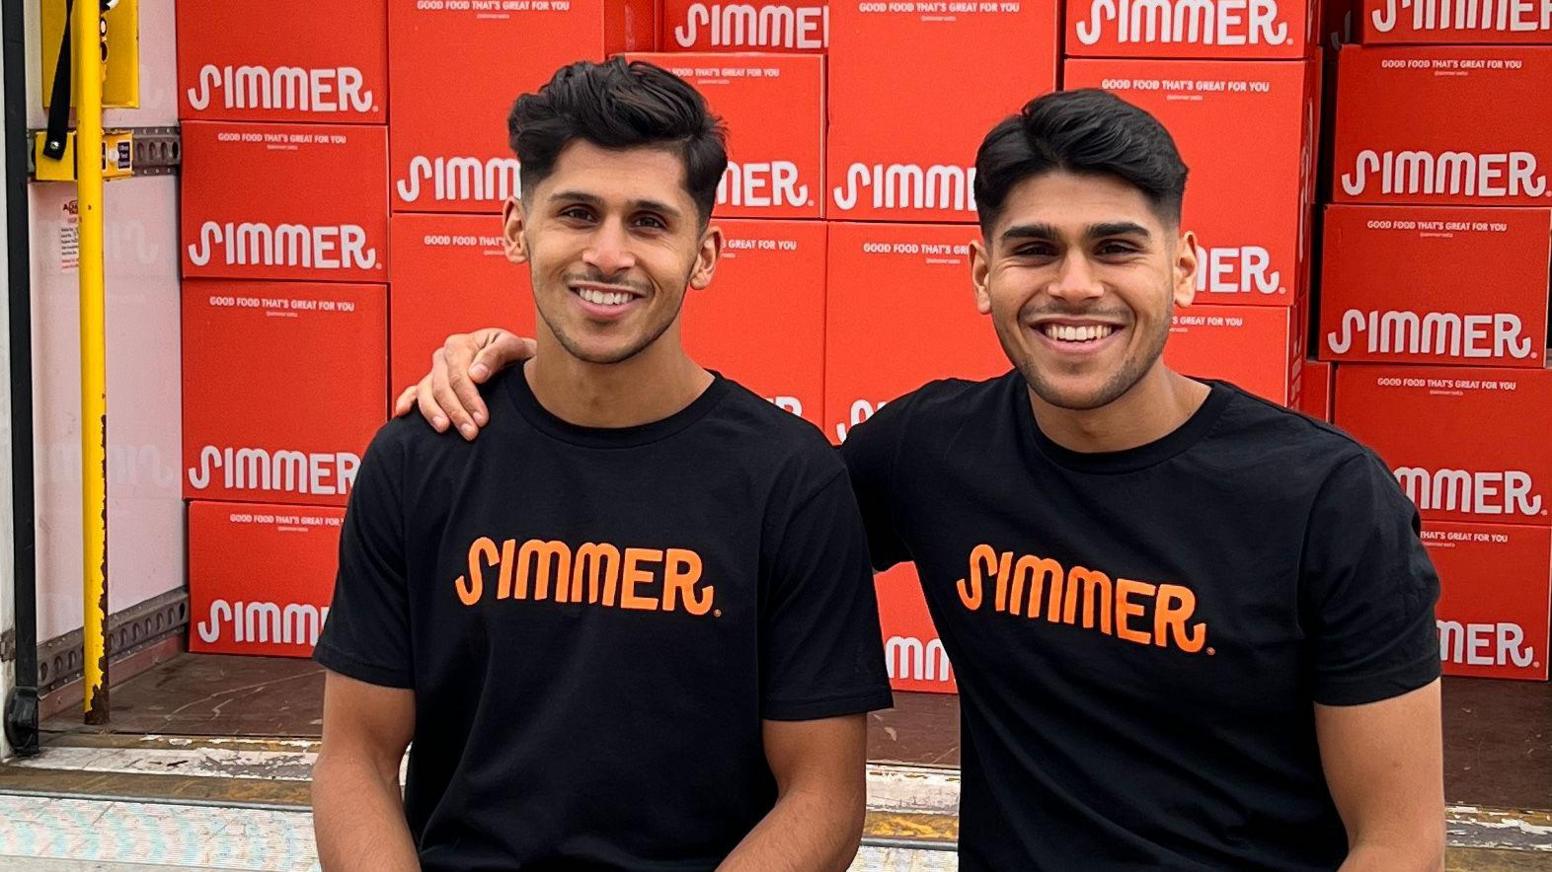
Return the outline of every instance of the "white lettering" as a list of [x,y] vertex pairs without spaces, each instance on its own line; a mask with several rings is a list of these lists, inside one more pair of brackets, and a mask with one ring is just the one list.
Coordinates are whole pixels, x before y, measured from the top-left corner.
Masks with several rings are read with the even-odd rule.
[[360,69],[347,66],[313,69],[285,66],[270,68],[262,66],[217,66],[206,63],[199,71],[195,86],[187,89],[188,100],[195,110],[202,111],[212,106],[216,91],[220,90],[223,109],[289,110],[323,113],[343,112],[370,113],[377,109],[372,90],[364,90],[364,75]]

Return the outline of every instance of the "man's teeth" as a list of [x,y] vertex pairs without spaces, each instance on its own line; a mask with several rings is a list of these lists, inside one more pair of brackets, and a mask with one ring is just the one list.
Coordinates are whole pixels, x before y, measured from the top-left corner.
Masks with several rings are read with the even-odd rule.
[[1062,341],[1074,341],[1081,342],[1098,340],[1109,336],[1116,329],[1111,325],[1094,325],[1076,326],[1056,324],[1045,324],[1042,331],[1050,338]]
[[621,305],[629,301],[633,296],[627,293],[605,292],[584,288],[578,290],[578,294],[585,301],[598,305]]

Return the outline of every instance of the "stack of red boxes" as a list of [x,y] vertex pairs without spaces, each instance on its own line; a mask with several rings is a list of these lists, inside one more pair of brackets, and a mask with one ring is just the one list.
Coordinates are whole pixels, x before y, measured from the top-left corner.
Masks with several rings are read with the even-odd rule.
[[1143,3],[1132,0],[1069,0],[1067,8],[1065,88],[1102,87],[1149,111],[1170,130],[1189,170],[1182,228],[1196,232],[1199,267],[1195,303],[1176,313],[1164,359],[1178,371],[1226,380],[1283,405],[1298,402],[1308,320],[1315,171],[1321,88],[1318,6],[1305,0],[1220,0],[1203,3]]
[[340,522],[364,446],[386,417],[388,232],[386,12],[382,0],[328,3],[282,0],[260,5],[211,2],[178,3],[180,116],[183,121],[182,338],[184,494],[190,502],[188,524],[190,611],[204,617],[189,640],[192,651],[302,655],[309,653],[331,596]]
[[[1004,2],[859,2],[834,5],[830,17],[830,123],[827,140],[827,216],[830,220],[825,343],[825,433],[837,441],[884,403],[936,377],[986,378],[1009,369],[989,320],[977,314],[969,272],[969,245],[978,236],[973,188],[975,152],[986,131],[1034,97],[1057,87],[1059,12],[1055,4]],[[956,687],[911,565],[878,576],[878,593],[890,674],[898,689],[952,692]],[[987,74],[986,58],[1019,60],[995,63],[996,74]]]
[[1552,475],[1552,372],[1547,367],[1549,256],[1552,236],[1552,109],[1552,8],[1531,4],[1459,4],[1437,0],[1366,0],[1357,8],[1360,44],[1339,53],[1332,203],[1327,210],[1318,354],[1336,365],[1336,423],[1378,451],[1422,513],[1425,543],[1444,584],[1437,615],[1446,674],[1546,680],[1549,600],[1552,595],[1552,520],[1547,502]]

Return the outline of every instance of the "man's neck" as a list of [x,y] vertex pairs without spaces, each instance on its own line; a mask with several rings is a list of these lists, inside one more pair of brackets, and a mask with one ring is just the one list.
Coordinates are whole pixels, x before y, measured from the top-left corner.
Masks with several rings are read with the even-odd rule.
[[1059,408],[1043,401],[1030,389],[1029,396],[1036,424],[1047,438],[1072,451],[1087,453],[1114,452],[1138,447],[1163,438],[1183,425],[1203,404],[1211,391],[1207,385],[1171,371],[1160,363],[1156,365],[1126,393],[1110,403],[1096,409],[1078,410]]
[[594,364],[575,358],[541,328],[537,355],[524,366],[524,375],[537,401],[548,412],[573,425],[600,428],[619,428],[645,424],[664,419],[686,408],[710,386],[714,377],[685,355],[675,336],[665,335],[631,359],[613,364]]

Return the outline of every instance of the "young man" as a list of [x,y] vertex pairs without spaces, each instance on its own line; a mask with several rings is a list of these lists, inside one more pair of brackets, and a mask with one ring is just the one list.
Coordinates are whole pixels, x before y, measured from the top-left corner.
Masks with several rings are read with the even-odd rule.
[[[519,98],[510,120],[513,147],[522,163],[523,197],[504,213],[508,259],[529,265],[538,320],[537,357],[485,386],[500,410],[485,438],[471,444],[410,419],[394,420],[377,435],[363,462],[346,518],[334,604],[315,656],[327,669],[323,742],[313,781],[317,836],[324,868],[373,870],[844,870],[857,849],[864,807],[865,712],[890,704],[864,534],[845,468],[817,430],[688,359],[679,341],[679,314],[687,286],[704,287],[712,277],[723,237],[707,223],[726,160],[721,131],[694,89],[655,66],[614,62],[565,67],[540,92]],[[398,763],[413,739],[402,807]]]
[[[1338,431],[1222,384],[1172,373],[1161,361],[1173,307],[1191,303],[1196,269],[1193,235],[1178,226],[1186,172],[1169,135],[1150,115],[1100,91],[1077,91],[1043,96],[989,132],[977,155],[976,191],[982,235],[971,256],[975,300],[1015,368],[986,382],[940,381],[890,403],[851,433],[842,450],[863,511],[876,569],[913,559],[961,690],[963,768],[960,853],[963,870],[1442,870],[1443,800],[1434,574],[1418,538],[1418,516],[1377,456]],[[489,345],[453,336],[445,368],[418,386],[421,408],[438,417],[480,407],[464,373],[474,359],[492,371],[526,353],[511,335],[488,334]]]

